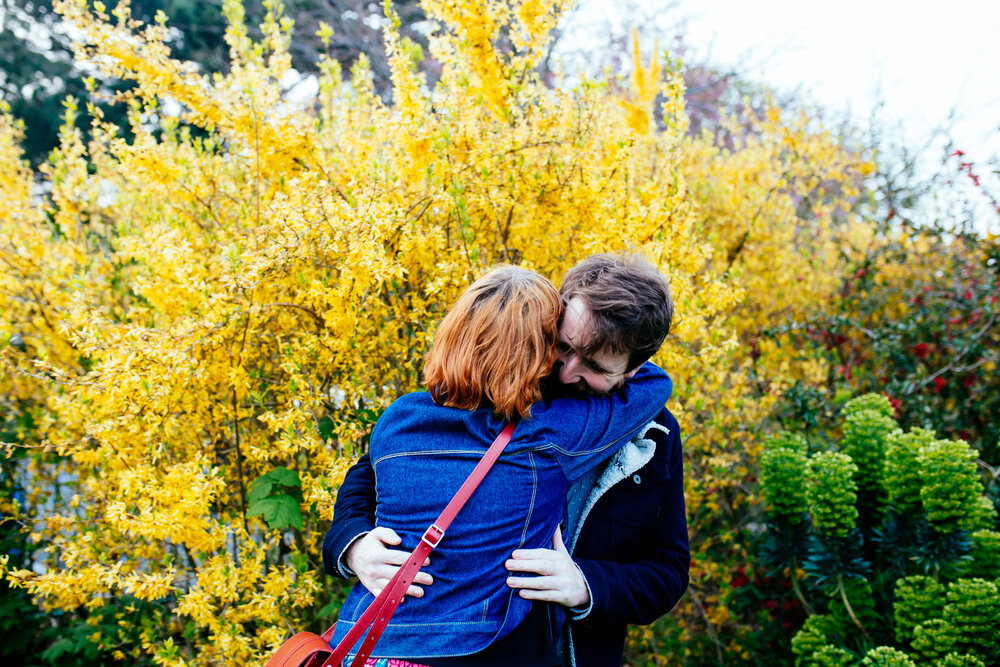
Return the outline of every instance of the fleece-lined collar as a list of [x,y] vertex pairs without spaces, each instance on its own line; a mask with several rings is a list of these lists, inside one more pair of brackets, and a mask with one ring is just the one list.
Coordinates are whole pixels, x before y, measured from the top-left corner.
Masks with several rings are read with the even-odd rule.
[[616,484],[624,480],[647,464],[652,458],[655,452],[656,442],[646,436],[653,428],[669,435],[669,429],[653,420],[629,442],[612,457],[587,498],[582,509],[569,545],[569,552],[573,552],[578,537],[590,511],[602,496]]

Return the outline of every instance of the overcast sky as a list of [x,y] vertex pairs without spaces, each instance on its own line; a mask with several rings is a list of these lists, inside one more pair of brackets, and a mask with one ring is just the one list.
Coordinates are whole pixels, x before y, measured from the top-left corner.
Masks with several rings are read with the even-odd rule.
[[[948,127],[956,145],[974,162],[1000,157],[1000,0],[846,0],[819,2],[796,0],[636,0],[644,15],[660,7],[673,6],[663,17],[665,24],[683,22],[685,41],[699,55],[784,91],[799,89],[833,112],[848,111],[860,122],[866,121],[878,100],[884,101],[881,122],[901,126],[914,147],[927,139],[936,128]],[[623,10],[624,0],[579,0],[580,10],[571,22],[591,26],[629,14]],[[1000,188],[1000,179],[991,180],[995,194]]]
[[[758,0],[753,3],[730,0],[711,0],[707,2],[685,2],[681,8],[689,17],[687,35],[693,46],[710,50],[715,60],[738,64],[746,53],[757,54],[754,73],[779,86],[802,85],[827,105],[850,105],[857,113],[866,114],[879,93],[885,99],[887,113],[914,125],[914,130],[928,130],[945,122],[954,109],[956,128],[967,152],[976,152],[987,136],[1000,136],[1000,7],[999,0],[954,0],[950,2],[919,0],[844,0],[818,3],[787,0]],[[1000,148],[994,143],[991,149],[995,154]]]

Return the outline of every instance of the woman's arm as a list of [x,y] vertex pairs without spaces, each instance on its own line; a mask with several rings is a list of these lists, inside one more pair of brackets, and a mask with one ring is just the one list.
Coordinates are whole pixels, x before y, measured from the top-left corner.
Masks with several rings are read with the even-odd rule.
[[568,479],[572,482],[622,447],[644,427],[657,417],[672,393],[672,382],[665,372],[648,361],[638,369],[634,376],[608,395],[557,399],[545,404],[536,404],[532,417],[517,428],[534,430],[531,436],[553,449]]

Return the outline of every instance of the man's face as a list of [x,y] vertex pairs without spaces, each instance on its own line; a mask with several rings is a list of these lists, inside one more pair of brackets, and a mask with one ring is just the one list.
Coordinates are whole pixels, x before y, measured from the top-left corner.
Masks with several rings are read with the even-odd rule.
[[617,353],[606,347],[587,357],[581,350],[588,344],[591,333],[591,311],[578,296],[567,301],[559,331],[559,363],[556,368],[560,384],[571,386],[583,393],[596,394],[606,394],[620,386],[636,373],[636,369],[626,373],[629,357],[628,353]]

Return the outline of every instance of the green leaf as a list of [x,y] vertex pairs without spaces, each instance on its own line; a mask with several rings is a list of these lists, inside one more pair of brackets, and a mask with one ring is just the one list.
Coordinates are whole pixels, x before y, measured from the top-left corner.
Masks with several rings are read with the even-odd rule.
[[265,475],[270,480],[273,485],[278,485],[286,487],[301,488],[301,482],[297,472],[283,467],[277,467]]
[[268,475],[263,475],[254,480],[250,485],[250,489],[247,495],[247,502],[251,505],[270,495],[272,486],[271,482]]
[[262,516],[270,528],[279,529],[291,526],[302,530],[302,515],[298,504],[294,498],[286,494],[265,497],[253,504],[248,508],[247,516]]
[[290,559],[296,571],[302,574],[306,573],[311,567],[309,561],[309,557],[306,553],[298,552],[290,555]]
[[318,430],[322,439],[329,440],[332,435],[334,427],[334,421],[328,416],[324,416],[318,423]]
[[295,518],[292,524],[282,523],[280,527],[287,525],[296,525],[301,528],[301,514],[298,508],[298,504],[301,500],[301,482],[297,472],[283,467],[278,467],[254,479],[247,494],[248,516],[255,516],[264,514],[267,521],[272,528],[280,526],[272,525],[276,519],[269,518],[265,511],[264,507],[271,507],[275,503],[265,503],[270,500],[283,497],[290,498],[295,506]]
[[73,652],[76,648],[74,642],[66,638],[60,638],[42,653],[42,658],[46,660],[54,662],[65,654]]

